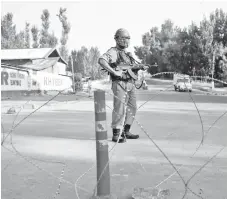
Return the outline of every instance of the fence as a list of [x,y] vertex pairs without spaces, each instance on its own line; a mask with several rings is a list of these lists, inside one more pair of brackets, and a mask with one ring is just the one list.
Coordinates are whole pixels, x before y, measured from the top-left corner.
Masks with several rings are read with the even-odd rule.
[[[57,184],[50,184],[56,189],[55,194],[45,193],[42,198],[65,198],[69,195],[74,198],[80,198],[83,192],[84,194],[84,198],[95,197],[97,186],[105,170],[103,170],[99,179],[93,183],[93,191],[87,189],[92,187],[87,181],[83,184],[88,186],[86,187],[82,187],[78,185],[96,166],[96,162],[89,168],[79,176],[75,179],[68,180],[65,176],[65,170],[71,163],[66,164],[66,161],[52,160],[41,159],[37,157],[36,158],[23,154],[14,146],[13,139],[13,135],[15,135],[17,128],[23,125],[23,122],[29,118],[61,94],[64,91],[60,91],[59,93],[25,116],[19,122],[15,123],[23,107],[17,112],[10,128],[6,134],[5,130],[5,126],[3,125],[4,117],[2,119],[2,150],[6,150],[15,155],[21,158],[26,162],[23,163],[28,163],[35,167],[39,172],[44,173],[57,181]],[[210,190],[205,190],[201,188],[201,190],[194,190],[198,184],[191,187],[191,181],[197,176],[216,158],[220,155],[227,146],[222,146],[217,148],[216,153],[212,155],[204,162],[198,160],[198,164],[193,173],[185,180],[186,176],[182,174],[182,170],[187,173],[184,164],[176,165],[171,159],[165,149],[149,134],[147,130],[137,118],[135,118],[135,123],[142,132],[146,135],[148,139],[159,153],[172,168],[173,172],[166,176],[166,173],[161,180],[159,175],[157,181],[155,178],[149,179],[144,178],[144,181],[156,181],[151,184],[157,184],[151,187],[146,185],[152,192],[154,198],[164,198],[164,194],[168,198],[178,198],[182,199],[190,197],[191,198],[218,198],[217,196],[206,196],[206,192],[210,192]],[[191,93],[188,94],[192,102],[197,115],[198,120],[200,124],[200,140],[192,154],[188,157],[188,161],[196,158],[196,154],[198,154],[206,141],[208,134],[216,124],[226,116],[227,110],[223,110],[221,114],[219,113],[218,117],[212,123],[205,132],[203,117],[199,108]],[[13,159],[3,157],[7,163],[2,165],[3,185],[4,183],[4,174],[6,174],[10,166],[18,163]],[[172,182],[177,181],[176,194],[175,196],[171,196],[171,189],[170,193],[164,189],[165,188],[169,189],[164,184],[172,178]],[[110,164],[118,147],[122,150],[122,146],[127,146],[127,143],[123,145],[116,143],[114,143],[109,151],[110,156],[108,164]],[[169,90],[173,85],[169,85],[164,91],[160,91],[139,106],[138,111],[161,93]],[[138,165],[142,168],[143,172],[139,172],[139,176],[142,175],[149,178],[150,172],[147,171],[151,168],[145,168],[141,162],[136,158],[138,161]],[[144,198],[151,198],[151,196],[146,195],[147,191],[141,188],[136,188],[130,192],[133,192],[135,199],[142,191],[145,195]],[[38,164],[46,164],[49,168],[53,169],[53,165],[61,171],[53,173],[45,169]],[[160,163],[158,167],[154,164],[151,164],[153,172],[165,172],[165,169],[161,168]],[[227,197],[224,189],[220,196],[220,198]],[[71,189],[67,192],[69,189],[65,187],[67,185],[72,188],[76,188],[73,194]],[[107,95],[113,96],[112,92],[105,91]],[[164,138],[167,139],[174,134],[170,133]],[[93,99],[89,96],[81,96],[83,98],[87,98],[91,100]],[[107,103],[106,107],[112,111],[112,108]],[[226,166],[222,164],[223,173],[225,171]],[[32,198],[39,198],[40,196],[34,196],[32,193]],[[155,76],[167,73],[160,73],[152,75]],[[126,186],[127,182],[119,183],[120,184]],[[66,192],[64,196],[62,193],[63,188]],[[135,147],[142,147],[137,145],[132,145]],[[147,183],[141,182],[142,186]],[[6,192],[3,197],[7,198]],[[212,186],[213,190],[218,188]],[[80,96],[77,92],[75,96]],[[177,150],[182,150],[182,148],[177,148]],[[60,178],[56,173],[60,173]],[[159,187],[164,186],[163,190]],[[225,128],[220,130],[224,132]],[[124,157],[124,153],[120,158]],[[4,186],[3,193],[6,188]],[[179,177],[176,180],[176,175]],[[133,184],[133,181],[128,184]],[[82,192],[79,195],[79,190]],[[172,74],[170,71],[168,74]],[[58,159],[57,157],[52,159]],[[42,193],[42,190],[38,191]],[[121,177],[125,174],[120,175]],[[219,82],[219,80],[214,80]],[[175,179],[173,179],[175,175]]]

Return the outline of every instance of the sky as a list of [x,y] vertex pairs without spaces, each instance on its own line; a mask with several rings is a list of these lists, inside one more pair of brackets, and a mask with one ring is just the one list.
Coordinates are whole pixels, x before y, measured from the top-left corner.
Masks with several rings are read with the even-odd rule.
[[157,26],[160,28],[162,23],[167,19],[171,19],[175,26],[183,27],[187,27],[194,21],[197,25],[202,20],[204,16],[209,17],[207,16],[217,8],[222,8],[227,14],[227,0],[223,1],[204,1],[206,0],[196,1],[144,1],[140,0],[134,1],[87,1],[83,1],[1,1],[1,16],[2,16],[9,12],[13,13],[13,21],[16,26],[17,31],[23,30],[26,22],[41,28],[41,14],[44,9],[48,9],[50,13],[50,34],[53,31],[60,41],[60,39],[62,30],[60,21],[56,15],[59,11],[60,7],[66,8],[68,20],[71,26],[67,46],[69,50],[78,50],[83,46],[88,48],[97,46],[102,54],[115,44],[114,35],[117,29],[124,28],[129,31],[131,38],[129,51],[133,51],[134,47],[142,45],[142,35],[147,32],[149,32],[152,27]]

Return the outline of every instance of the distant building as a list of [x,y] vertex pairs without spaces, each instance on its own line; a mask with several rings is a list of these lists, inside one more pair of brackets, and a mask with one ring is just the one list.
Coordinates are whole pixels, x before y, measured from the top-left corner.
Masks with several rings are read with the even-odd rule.
[[66,71],[67,63],[60,55],[57,49],[55,48],[36,48],[32,49],[7,49],[1,50],[1,66],[4,67],[15,67],[19,69],[26,69],[36,71],[48,72],[49,73],[61,75],[66,75]]
[[62,58],[56,48],[36,48],[34,49],[5,49],[1,50],[1,88],[2,94],[11,93],[17,91],[21,94],[28,91],[40,91],[61,90],[66,89],[72,86],[72,74],[66,71],[67,66],[67,62]]

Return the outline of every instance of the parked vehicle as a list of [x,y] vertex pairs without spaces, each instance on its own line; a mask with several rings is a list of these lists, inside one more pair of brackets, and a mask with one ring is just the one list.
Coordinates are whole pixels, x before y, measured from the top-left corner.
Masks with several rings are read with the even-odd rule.
[[189,75],[175,74],[174,73],[173,83],[175,91],[187,91],[192,92],[192,87],[191,80]]
[[91,78],[89,77],[86,77],[82,78],[82,90],[86,92],[89,92],[91,89]]

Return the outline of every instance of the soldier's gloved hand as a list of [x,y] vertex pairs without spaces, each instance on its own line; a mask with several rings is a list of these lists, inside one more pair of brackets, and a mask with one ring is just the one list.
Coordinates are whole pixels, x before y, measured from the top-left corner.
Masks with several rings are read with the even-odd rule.
[[145,70],[147,70],[149,67],[150,66],[144,65],[143,68]]
[[118,77],[122,77],[122,75],[123,71],[116,71],[115,70],[114,75]]

